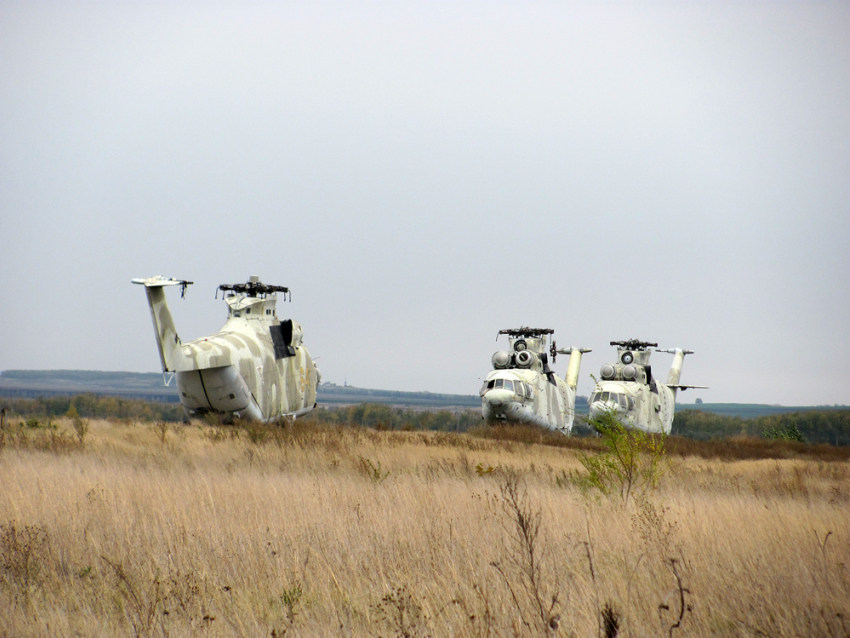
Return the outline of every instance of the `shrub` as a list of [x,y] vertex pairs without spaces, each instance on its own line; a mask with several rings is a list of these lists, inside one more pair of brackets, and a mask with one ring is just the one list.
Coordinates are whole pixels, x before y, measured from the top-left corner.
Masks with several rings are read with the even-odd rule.
[[615,413],[607,412],[590,422],[600,433],[604,451],[597,453],[577,453],[578,459],[584,469],[584,473],[574,473],[573,482],[585,491],[596,490],[607,496],[617,494],[627,503],[633,492],[642,494],[648,490],[656,488],[665,469],[665,437],[661,435],[653,435],[637,429],[629,429],[618,420]]
[[81,448],[84,444],[84,440],[88,432],[89,428],[88,420],[80,417],[74,404],[72,403],[66,414],[67,417],[71,419],[72,425],[77,435]]
[[389,470],[384,471],[379,460],[374,463],[369,459],[362,456],[358,456],[357,468],[362,475],[376,484],[383,482],[390,474]]
[[764,437],[769,440],[792,441],[803,443],[807,443],[806,439],[797,427],[796,423],[792,423],[783,427],[778,425],[767,428],[764,432]]

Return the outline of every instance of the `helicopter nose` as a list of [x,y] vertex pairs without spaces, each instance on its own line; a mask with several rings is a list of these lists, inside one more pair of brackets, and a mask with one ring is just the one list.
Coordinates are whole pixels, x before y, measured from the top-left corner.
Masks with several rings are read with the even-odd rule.
[[489,408],[495,412],[501,412],[505,410],[510,403],[512,398],[512,393],[502,389],[493,389],[484,394],[484,398]]
[[591,419],[599,418],[602,414],[609,413],[615,413],[619,412],[619,404],[609,401],[595,401],[590,407],[589,411]]

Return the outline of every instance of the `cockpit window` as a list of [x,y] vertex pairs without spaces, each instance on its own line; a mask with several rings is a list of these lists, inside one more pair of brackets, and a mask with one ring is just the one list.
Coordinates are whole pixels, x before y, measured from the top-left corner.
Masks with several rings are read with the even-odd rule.
[[626,395],[614,392],[609,392],[597,392],[592,394],[590,398],[590,403],[592,404],[596,402],[609,402],[620,405],[624,409],[626,409],[633,406],[634,402],[633,398]]
[[500,378],[495,380],[494,385],[490,387],[498,388],[502,388],[509,391],[514,392],[514,383],[509,379],[504,379]]
[[521,397],[525,397],[525,390],[524,385],[522,382],[518,381],[514,381],[514,390],[517,395]]

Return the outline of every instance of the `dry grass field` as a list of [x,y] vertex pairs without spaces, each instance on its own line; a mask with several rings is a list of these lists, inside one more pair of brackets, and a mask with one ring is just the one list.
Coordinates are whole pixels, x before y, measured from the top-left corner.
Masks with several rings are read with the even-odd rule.
[[671,445],[661,485],[627,500],[580,490],[573,478],[583,470],[578,456],[593,440],[561,446],[463,434],[395,432],[321,426],[307,421],[284,428],[241,429],[203,425],[178,426],[92,421],[82,443],[66,418],[52,430],[7,426],[0,451],[0,636],[255,636],[259,637],[304,636],[850,636],[850,467],[846,451],[814,453],[790,446],[781,458],[712,458],[712,453]]

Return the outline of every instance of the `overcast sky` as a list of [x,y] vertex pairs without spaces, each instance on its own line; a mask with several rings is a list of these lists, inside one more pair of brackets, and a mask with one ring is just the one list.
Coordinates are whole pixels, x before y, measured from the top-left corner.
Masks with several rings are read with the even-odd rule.
[[[12,2],[0,2],[0,369],[160,370],[145,292],[129,280],[158,274],[195,281],[184,300],[171,288],[168,299],[184,342],[219,330],[227,313],[215,287],[254,276],[292,289],[292,304],[279,302],[279,314],[302,322],[306,343],[327,381],[384,389],[474,394],[489,369],[498,329],[527,325],[554,328],[558,346],[593,347],[582,367],[579,394],[588,394],[600,366],[614,357],[609,341],[636,338],[696,351],[685,362],[681,383],[711,386],[679,396],[684,402],[753,402],[792,405],[850,403],[850,2]],[[673,357],[653,355],[657,376]],[[567,356],[554,366],[563,375]]]

